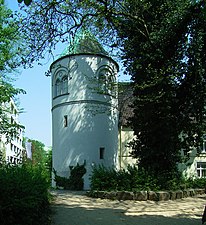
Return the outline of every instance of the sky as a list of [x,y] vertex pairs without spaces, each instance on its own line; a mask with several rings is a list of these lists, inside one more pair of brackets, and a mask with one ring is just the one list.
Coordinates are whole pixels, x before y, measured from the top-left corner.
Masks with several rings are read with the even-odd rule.
[[[19,69],[19,74],[17,79],[14,84],[15,87],[20,88],[26,91],[26,94],[21,94],[17,97],[19,97],[20,106],[23,110],[23,113],[20,113],[19,118],[20,123],[25,126],[25,132],[24,136],[30,139],[38,140],[47,146],[52,146],[51,111],[51,78],[45,76],[45,72],[47,72],[53,60],[51,60],[42,66],[37,65],[39,64],[34,64],[33,68],[24,70]],[[6,0],[7,7],[13,10],[19,10],[17,0]],[[60,54],[65,46],[62,46],[60,51],[57,50],[57,54]],[[121,80],[125,78],[122,77]]]

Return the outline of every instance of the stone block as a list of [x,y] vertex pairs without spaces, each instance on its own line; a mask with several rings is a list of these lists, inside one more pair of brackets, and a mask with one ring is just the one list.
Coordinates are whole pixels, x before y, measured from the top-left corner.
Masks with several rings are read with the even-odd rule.
[[109,192],[108,193],[107,198],[111,200],[115,200],[117,195],[117,193],[113,191]]
[[157,193],[153,191],[148,191],[148,200],[155,201],[157,201],[158,200]]
[[148,191],[136,191],[134,194],[134,200],[141,201],[146,201],[148,199],[147,192]]
[[194,189],[189,189],[190,197],[191,197],[195,196],[195,192]]
[[194,190],[196,195],[200,195],[205,194],[205,190],[203,189],[196,189]]
[[105,192],[103,191],[98,191],[98,198],[104,199],[105,197]]
[[170,193],[170,200],[176,200],[176,193],[177,192],[173,191],[168,192]]
[[180,191],[176,191],[176,199],[182,199],[183,197],[183,191],[179,190]]
[[116,195],[116,199],[118,200],[122,200],[123,194],[124,196],[124,191],[118,191]]
[[189,190],[183,190],[183,198],[186,198],[190,196],[190,194]]
[[163,191],[159,191],[158,193],[157,191],[157,196],[159,201],[166,201],[170,199],[170,195],[169,192]]
[[134,198],[134,193],[133,192],[129,192],[125,191],[122,197],[122,200],[133,200]]

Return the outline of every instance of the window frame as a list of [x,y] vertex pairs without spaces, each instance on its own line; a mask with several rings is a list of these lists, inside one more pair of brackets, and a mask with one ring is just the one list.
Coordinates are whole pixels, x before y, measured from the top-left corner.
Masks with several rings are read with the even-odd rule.
[[[202,178],[206,177],[206,162],[197,162],[196,165],[196,169],[197,177]],[[204,163],[205,166],[203,166]]]
[[97,71],[98,85],[99,92],[102,94],[113,95],[115,95],[114,82],[115,84],[115,74],[113,70],[109,66],[105,65],[99,67]]
[[69,71],[67,67],[61,66],[55,71],[54,76],[54,82],[53,89],[54,97],[52,98],[55,98],[62,95],[69,94],[68,91],[69,90],[68,87],[69,83],[68,82],[70,79],[69,75]]

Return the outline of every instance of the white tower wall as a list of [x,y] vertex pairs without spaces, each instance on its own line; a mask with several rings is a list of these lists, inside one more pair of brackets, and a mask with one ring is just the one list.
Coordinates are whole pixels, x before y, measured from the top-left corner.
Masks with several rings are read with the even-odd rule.
[[53,167],[59,176],[69,177],[69,166],[74,166],[78,163],[81,164],[86,163],[86,168],[87,172],[84,178],[84,189],[90,189],[89,177],[92,169],[92,165],[97,164],[102,164],[109,167],[117,165],[118,133],[118,118],[116,89],[115,84],[118,67],[116,63],[109,57],[101,55],[83,54],[71,55],[65,56],[57,60],[51,65],[52,81],[52,118],[53,152]]

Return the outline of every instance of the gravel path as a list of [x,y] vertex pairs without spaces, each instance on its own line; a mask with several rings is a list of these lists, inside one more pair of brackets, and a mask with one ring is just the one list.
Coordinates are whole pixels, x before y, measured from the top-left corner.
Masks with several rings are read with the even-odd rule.
[[87,197],[84,192],[78,192],[62,191],[53,191],[52,194],[54,195],[52,225],[195,225],[202,224],[201,222],[202,214],[204,210],[204,206],[206,203],[206,195],[203,195],[191,198],[185,198],[180,200],[155,202],[151,201],[114,201],[102,199],[96,199]]

